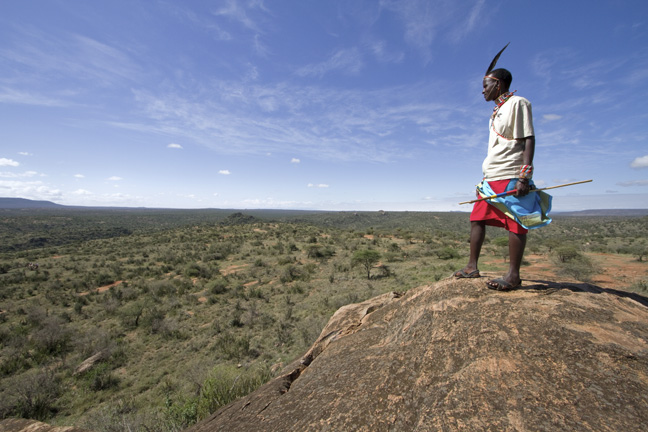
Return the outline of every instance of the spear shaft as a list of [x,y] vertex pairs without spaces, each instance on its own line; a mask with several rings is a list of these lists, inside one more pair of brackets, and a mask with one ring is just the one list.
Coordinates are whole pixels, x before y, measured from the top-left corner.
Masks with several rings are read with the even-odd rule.
[[[481,201],[488,200],[516,193],[516,190],[512,190],[510,191],[501,193],[469,201],[459,203],[459,205],[475,203]],[[591,182],[593,181],[591,178],[590,180],[586,180],[553,186],[537,189],[530,190],[530,192],[535,192],[564,187],[580,184]]]

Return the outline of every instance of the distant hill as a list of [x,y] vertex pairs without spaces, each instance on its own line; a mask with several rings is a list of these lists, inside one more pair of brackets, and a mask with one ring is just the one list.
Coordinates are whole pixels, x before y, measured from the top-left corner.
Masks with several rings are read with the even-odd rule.
[[20,198],[14,198],[0,197],[0,209],[18,209],[41,208],[65,208],[65,206],[48,201],[42,201],[32,200]]
[[[322,215],[325,215],[339,223],[341,219],[352,225],[366,224],[367,218],[376,219],[376,222],[386,223],[385,215],[406,215],[418,213],[453,214],[460,214],[469,212],[412,212],[402,211],[398,212],[370,211],[359,212],[347,211],[303,210],[259,209],[246,209],[245,212],[268,218],[299,218],[296,220],[313,223],[317,221],[321,222]],[[83,209],[90,210],[125,210],[134,211],[138,210],[151,211],[167,210],[180,211],[238,211],[234,209],[172,209],[137,207],[117,207],[67,206],[44,200],[34,200],[19,198],[0,197],[0,209],[51,209],[55,208],[77,210]],[[551,215],[560,216],[579,216],[583,217],[596,216],[608,216],[635,217],[648,216],[648,209],[592,209],[588,210],[560,212],[555,210]],[[239,212],[233,216],[229,223],[241,223],[243,215]],[[254,223],[248,219],[248,223]]]
[[564,216],[618,216],[633,217],[648,216],[648,209],[591,209],[589,210],[576,211],[560,212],[554,212],[553,214]]

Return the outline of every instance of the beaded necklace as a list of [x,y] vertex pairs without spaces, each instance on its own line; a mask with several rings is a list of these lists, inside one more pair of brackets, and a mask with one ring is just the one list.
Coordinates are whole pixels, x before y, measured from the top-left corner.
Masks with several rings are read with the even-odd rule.
[[493,114],[491,116],[492,119],[494,119],[498,111],[502,105],[512,97],[517,90],[516,90],[512,92],[506,92],[501,95],[495,100],[496,106],[493,110]]

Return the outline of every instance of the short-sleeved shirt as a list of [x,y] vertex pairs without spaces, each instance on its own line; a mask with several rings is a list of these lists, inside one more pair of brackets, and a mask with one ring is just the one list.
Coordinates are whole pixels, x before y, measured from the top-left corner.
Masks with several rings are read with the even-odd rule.
[[499,109],[494,118],[489,121],[489,127],[490,131],[489,138],[488,152],[482,166],[484,179],[491,181],[518,178],[520,168],[523,164],[524,139],[534,135],[531,104],[527,99],[513,95]]

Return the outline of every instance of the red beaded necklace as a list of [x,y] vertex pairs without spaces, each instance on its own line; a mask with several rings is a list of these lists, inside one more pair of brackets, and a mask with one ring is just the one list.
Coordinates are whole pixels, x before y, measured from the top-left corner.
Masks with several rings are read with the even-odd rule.
[[512,92],[506,92],[501,95],[495,100],[496,106],[493,110],[493,115],[492,113],[491,118],[495,119],[495,116],[502,105],[512,97],[517,90],[516,90]]

